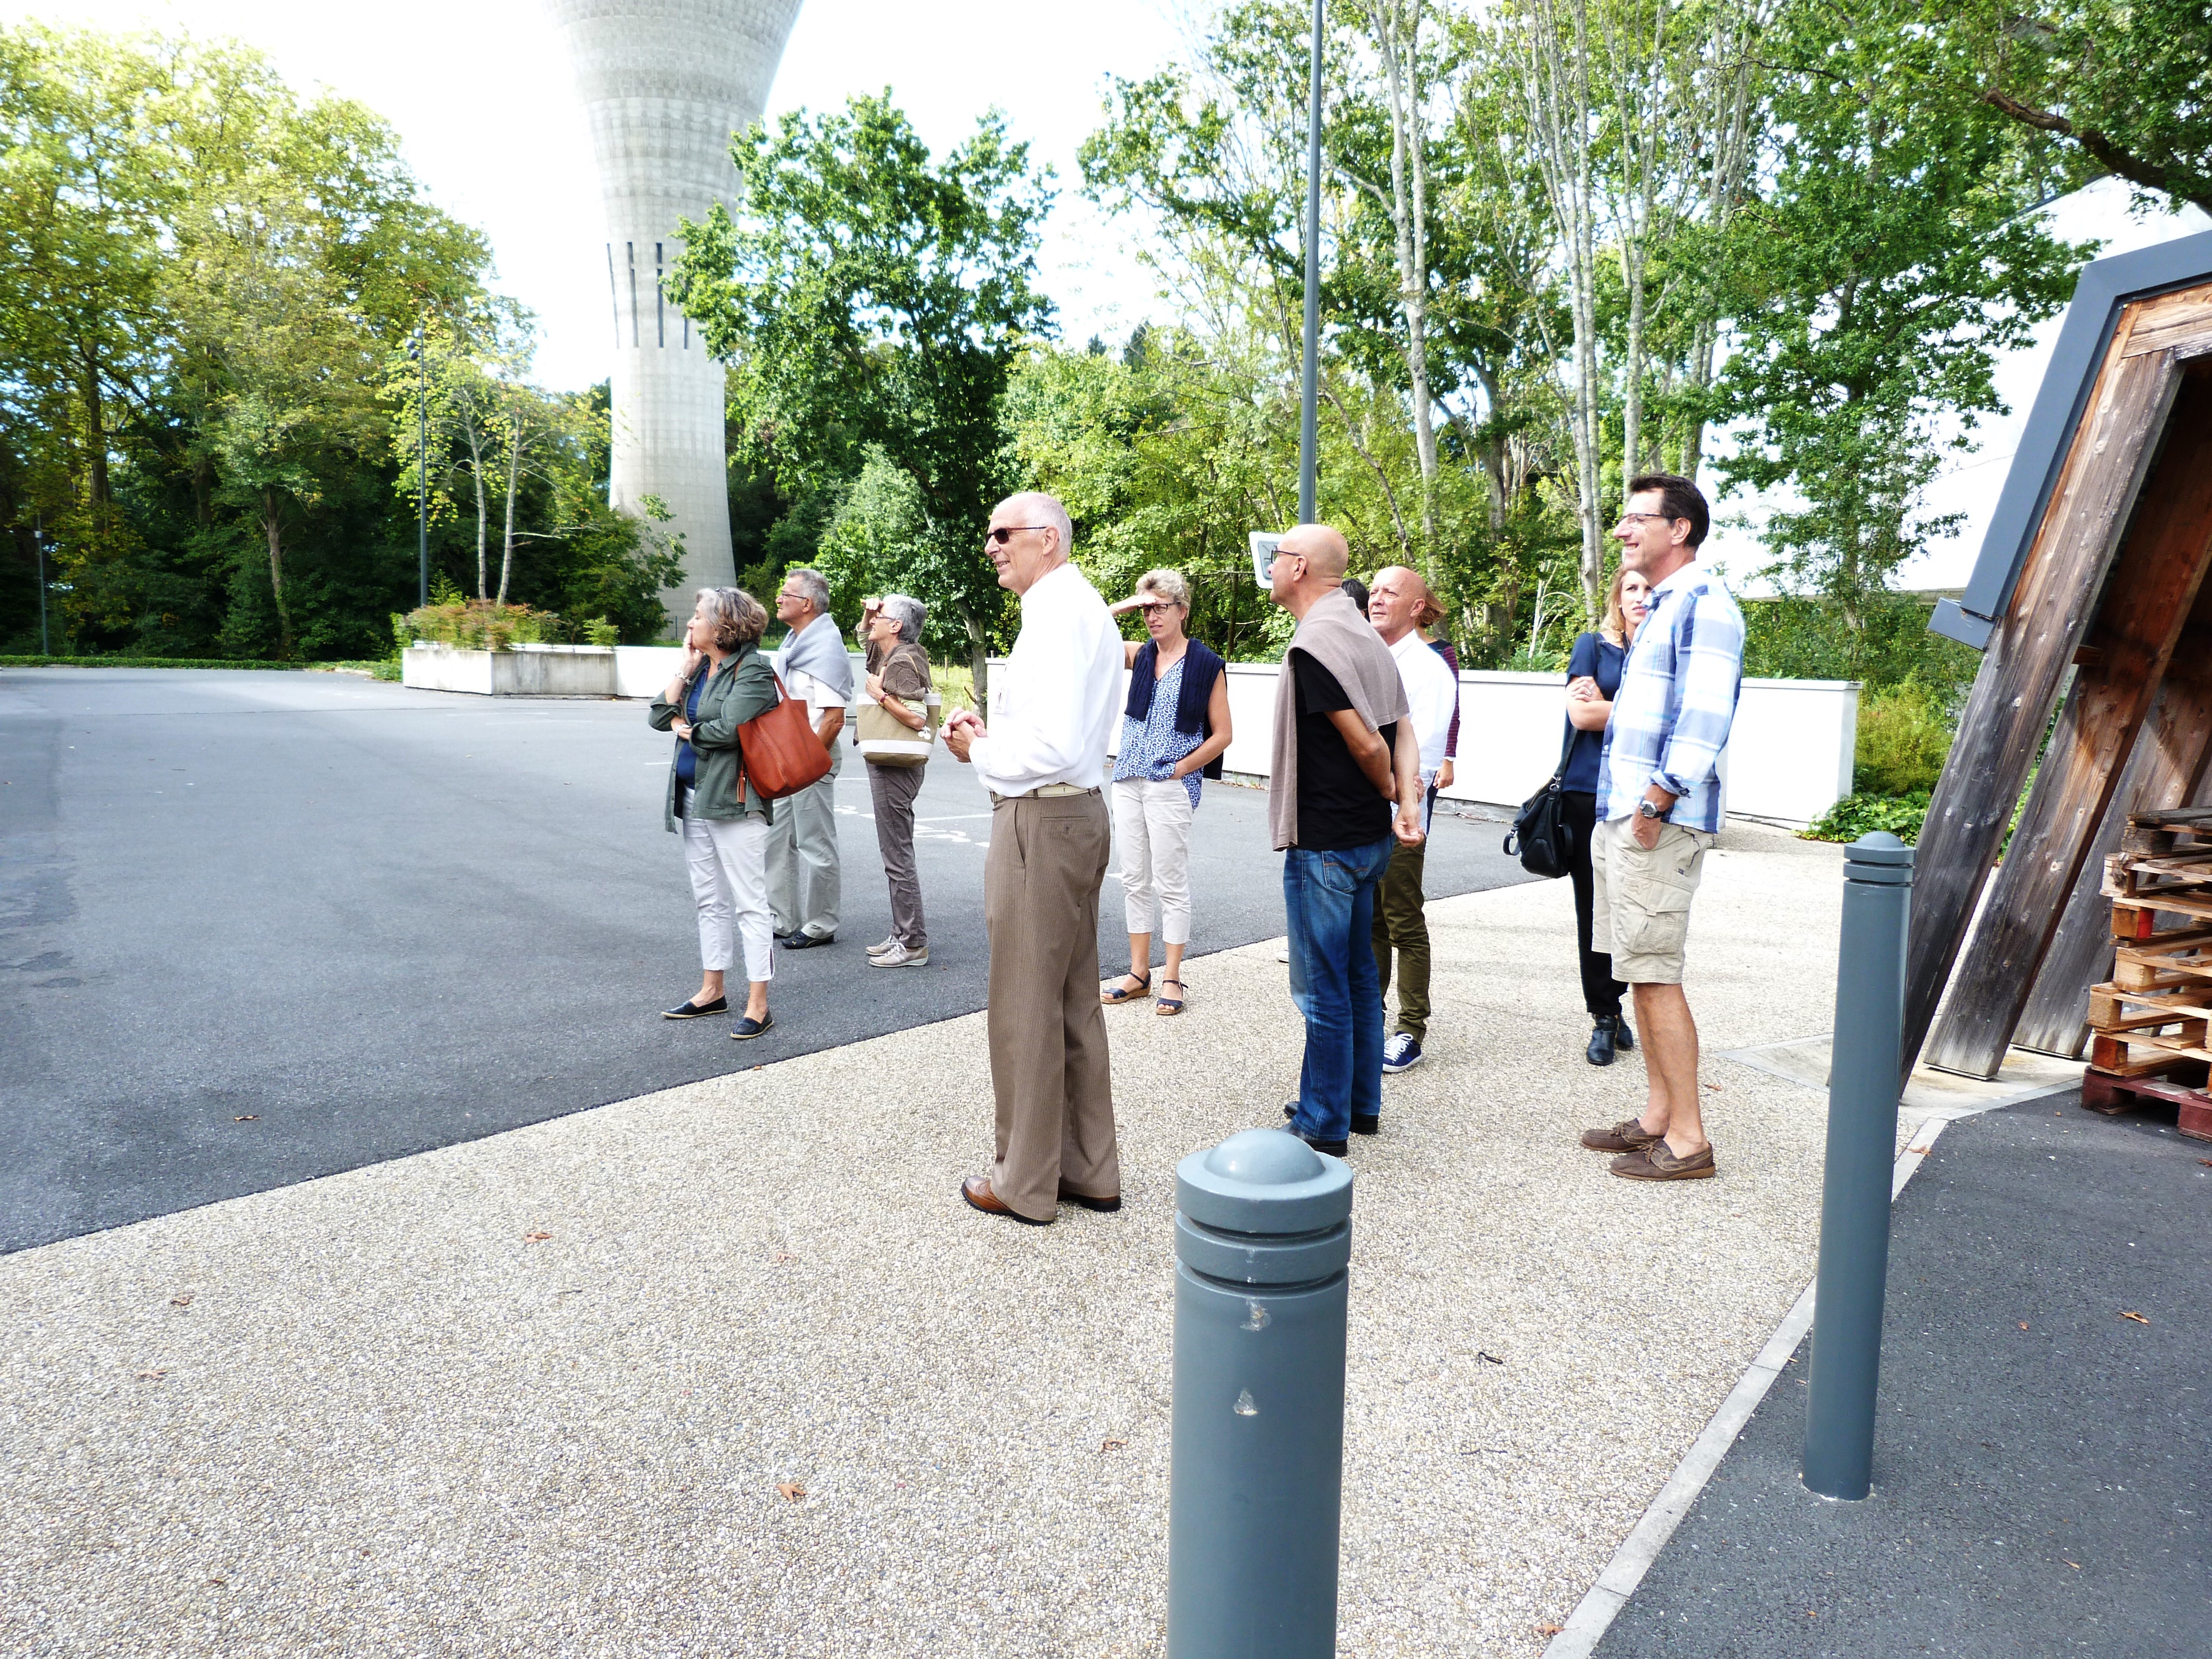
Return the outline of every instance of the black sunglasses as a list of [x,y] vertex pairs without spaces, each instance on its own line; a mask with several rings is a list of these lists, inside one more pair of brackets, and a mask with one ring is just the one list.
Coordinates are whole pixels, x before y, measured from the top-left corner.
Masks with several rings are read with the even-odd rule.
[[1005,547],[1016,532],[1042,530],[1048,526],[1033,526],[994,527],[986,531],[986,540],[993,545]]

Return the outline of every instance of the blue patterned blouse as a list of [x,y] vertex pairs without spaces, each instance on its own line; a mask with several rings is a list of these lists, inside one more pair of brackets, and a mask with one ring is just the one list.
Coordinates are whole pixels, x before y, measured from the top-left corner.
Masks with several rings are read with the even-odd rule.
[[[1178,731],[1175,720],[1186,659],[1180,659],[1156,682],[1147,716],[1142,722],[1124,714],[1114,781],[1165,781],[1170,778],[1175,763],[1195,750],[1206,741],[1204,734]],[[1200,775],[1194,771],[1182,780],[1194,810],[1199,802],[1201,787]]]

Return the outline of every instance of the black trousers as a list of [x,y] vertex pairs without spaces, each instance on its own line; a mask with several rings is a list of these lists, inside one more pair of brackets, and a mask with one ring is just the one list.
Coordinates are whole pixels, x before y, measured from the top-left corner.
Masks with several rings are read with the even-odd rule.
[[1581,980],[1587,1009],[1593,1017],[1620,1015],[1627,986],[1613,976],[1610,954],[1592,949],[1594,892],[1591,843],[1595,825],[1595,793],[1562,791],[1561,798],[1571,834],[1572,851],[1570,875],[1574,891]]

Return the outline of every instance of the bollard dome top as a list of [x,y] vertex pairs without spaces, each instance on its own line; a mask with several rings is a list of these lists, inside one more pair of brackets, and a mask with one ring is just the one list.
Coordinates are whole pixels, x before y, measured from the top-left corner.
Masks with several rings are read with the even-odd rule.
[[1349,1218],[1353,1176],[1343,1161],[1316,1152],[1297,1136],[1273,1128],[1243,1131],[1211,1149],[1187,1156],[1177,1166],[1177,1205],[1190,1219],[1207,1226],[1250,1234],[1282,1235],[1312,1231],[1334,1226]]
[[1850,844],[1846,849],[1847,857],[1856,862],[1890,865],[1911,865],[1914,860],[1916,850],[1889,831],[1875,830],[1868,833]]

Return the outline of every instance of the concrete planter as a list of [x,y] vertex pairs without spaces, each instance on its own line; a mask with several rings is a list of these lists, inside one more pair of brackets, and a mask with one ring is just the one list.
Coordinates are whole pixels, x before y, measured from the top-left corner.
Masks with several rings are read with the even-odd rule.
[[611,647],[521,644],[501,652],[460,649],[441,644],[419,641],[404,650],[402,684],[411,688],[492,696],[614,697],[617,694],[616,653]]

